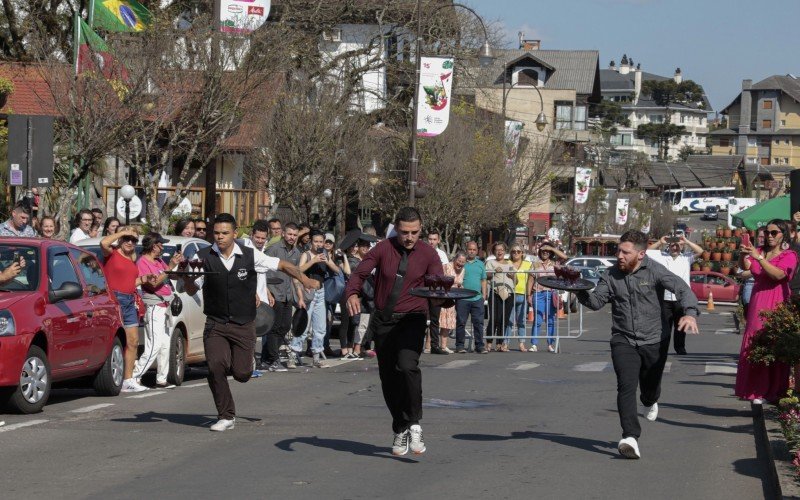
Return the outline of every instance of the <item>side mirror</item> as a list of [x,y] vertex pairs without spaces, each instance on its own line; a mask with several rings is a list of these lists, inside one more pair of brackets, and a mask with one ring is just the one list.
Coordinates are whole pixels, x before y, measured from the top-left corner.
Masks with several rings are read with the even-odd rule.
[[50,290],[49,295],[49,299],[52,304],[63,300],[71,300],[83,297],[83,290],[79,283],[71,282],[64,282],[61,287],[55,290]]

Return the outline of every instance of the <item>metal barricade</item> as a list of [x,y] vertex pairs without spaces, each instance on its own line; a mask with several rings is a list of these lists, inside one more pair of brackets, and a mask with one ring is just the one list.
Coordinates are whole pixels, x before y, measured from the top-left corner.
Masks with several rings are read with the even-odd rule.
[[[515,274],[514,284],[524,274],[528,280],[534,280],[532,296],[525,295],[520,305],[520,294],[514,293],[503,301],[495,291],[495,281],[503,278],[494,274],[488,284],[488,297],[485,297],[485,325],[483,338],[486,343],[500,340],[507,344],[512,341],[528,342],[532,345],[540,339],[544,339],[544,350],[551,344],[555,352],[560,352],[560,340],[565,339],[577,339],[583,335],[583,307],[578,301],[574,293],[550,289],[538,286],[539,276],[553,276],[551,271],[529,270],[523,271],[504,272],[503,275]],[[566,321],[558,320],[559,309],[552,295],[558,297],[557,301],[563,306]],[[507,301],[511,301],[510,314],[504,314],[508,308]],[[553,326],[552,336],[548,331],[551,318]],[[475,338],[475,332],[471,332],[473,345]],[[519,322],[520,317],[524,319],[521,326]],[[496,321],[500,321],[500,325],[496,326]],[[528,313],[532,309],[533,315]]]

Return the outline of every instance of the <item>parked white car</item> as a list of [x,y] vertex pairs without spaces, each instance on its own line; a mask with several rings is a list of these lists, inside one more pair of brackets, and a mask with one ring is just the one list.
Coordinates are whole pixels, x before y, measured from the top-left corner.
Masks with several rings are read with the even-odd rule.
[[[173,316],[172,327],[172,343],[170,354],[168,382],[179,386],[183,382],[186,365],[205,362],[205,356],[203,342],[203,331],[205,323],[205,317],[203,310],[202,293],[191,295],[186,294],[179,280],[172,279],[171,282],[182,302],[182,309],[177,316]],[[169,261],[180,245],[185,258],[190,259],[201,249],[210,246],[209,242],[198,238],[164,235],[169,241],[164,245],[162,258],[165,262]],[[90,238],[77,243],[78,246],[85,248],[95,254],[102,263],[104,260],[100,246],[100,238]],[[137,255],[141,254],[141,239],[136,248]],[[140,339],[144,338],[144,327],[140,324]]]

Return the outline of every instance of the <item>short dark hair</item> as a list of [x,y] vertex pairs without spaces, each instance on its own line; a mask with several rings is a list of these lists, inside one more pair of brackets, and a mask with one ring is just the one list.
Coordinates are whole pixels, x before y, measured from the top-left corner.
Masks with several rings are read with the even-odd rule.
[[192,220],[196,225],[199,222],[201,222],[205,224],[207,224],[205,220],[206,219],[200,218],[192,219]]
[[298,230],[307,228],[311,229],[311,227],[309,223],[304,222],[298,224]]
[[151,252],[156,244],[161,240],[161,236],[159,233],[151,231],[144,236],[142,240],[142,252],[147,253]]
[[228,213],[221,213],[216,215],[214,219],[214,225],[220,223],[224,223],[231,224],[234,229],[238,228],[237,227],[236,221],[234,216]]
[[284,225],[284,230],[290,229],[293,230],[299,230],[299,229],[298,225],[293,222],[290,222]]
[[25,200],[21,200],[16,202],[13,208],[13,211],[21,211],[30,216],[32,212],[29,203]]
[[398,212],[395,219],[395,226],[399,226],[401,222],[411,222],[422,221],[422,217],[419,211],[412,207],[402,207]]
[[620,243],[630,242],[639,250],[645,250],[648,245],[648,239],[647,235],[642,232],[638,230],[629,230],[621,235],[620,239]]
[[94,208],[90,210],[93,213],[97,213],[101,215],[102,217],[103,213],[102,209],[98,208]]
[[436,235],[441,236],[441,235],[440,231],[436,228],[432,228],[428,230],[427,234],[428,236],[432,235]]
[[270,225],[271,225],[277,222],[278,223],[280,224],[281,222],[280,218],[274,217],[267,220],[267,224]]
[[121,225],[121,221],[116,217],[111,216],[105,219],[104,224],[102,235],[105,236],[109,235],[108,230],[111,223],[115,221]]
[[313,241],[313,239],[314,237],[319,236],[324,238],[324,233],[318,229],[315,228],[310,231],[310,236]]
[[257,231],[267,233],[269,232],[269,227],[268,222],[262,219],[261,219],[254,221],[251,232],[254,233]]
[[93,220],[95,218],[94,217],[91,211],[92,210],[86,209],[80,209],[75,216],[75,222],[76,226],[79,226],[83,215],[88,215],[92,217]]

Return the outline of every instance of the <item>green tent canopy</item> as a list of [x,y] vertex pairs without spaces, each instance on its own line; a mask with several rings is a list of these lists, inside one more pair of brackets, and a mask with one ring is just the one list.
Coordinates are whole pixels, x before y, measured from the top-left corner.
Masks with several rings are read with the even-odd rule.
[[777,219],[790,220],[790,196],[782,196],[762,202],[732,216],[732,222],[734,227],[744,227],[753,230],[765,225],[772,219]]

